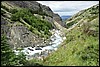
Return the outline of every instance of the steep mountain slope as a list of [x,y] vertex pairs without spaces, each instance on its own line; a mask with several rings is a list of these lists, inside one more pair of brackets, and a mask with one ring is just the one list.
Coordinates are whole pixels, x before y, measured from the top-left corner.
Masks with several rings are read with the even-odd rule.
[[59,50],[51,54],[45,59],[44,59],[43,63],[44,65],[55,66],[99,66],[99,4],[98,4],[96,5],[95,5],[92,7],[82,11],[76,14],[67,20],[66,21],[66,22],[68,26],[68,30],[66,36],[66,40],[62,43],[60,48],[58,49]]
[[99,16],[99,4],[98,4],[96,5],[95,5],[92,7],[81,11],[76,14],[70,18],[65,21],[67,25],[67,28],[69,28],[73,26],[74,24],[79,23],[77,24],[81,23],[80,24],[84,22],[90,22],[95,19]]
[[[11,47],[16,47],[14,48],[21,47],[32,46],[36,46],[37,44],[40,45],[44,46],[48,43],[49,39],[48,38],[52,35],[49,30],[55,29],[59,29],[54,23],[55,20],[62,28],[64,24],[62,22],[59,16],[59,15],[53,13],[51,9],[47,6],[37,3],[39,2],[33,1],[2,1],[1,4],[1,35],[5,34],[7,36],[8,40],[9,43]],[[46,43],[43,42],[45,41]]]
[[44,14],[44,19],[46,19],[46,20],[51,22],[51,19],[53,23],[53,19],[56,20],[59,20],[59,22],[57,21],[57,22],[63,26],[65,24],[61,23],[62,22],[60,16],[57,14],[53,13],[53,11],[47,6],[41,4],[35,1],[5,1],[1,3],[3,4],[1,5],[3,5],[7,7],[9,8],[7,9],[19,8],[17,9],[24,8],[28,8],[31,12],[32,10],[33,15],[34,13],[37,14],[42,15],[43,16]]

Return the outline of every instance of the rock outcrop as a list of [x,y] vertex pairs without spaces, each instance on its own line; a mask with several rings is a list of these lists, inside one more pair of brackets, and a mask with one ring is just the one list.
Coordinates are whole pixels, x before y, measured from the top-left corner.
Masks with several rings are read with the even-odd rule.
[[53,14],[53,19],[61,25],[61,26],[66,27],[65,23],[63,22],[62,21],[61,17],[57,14]]

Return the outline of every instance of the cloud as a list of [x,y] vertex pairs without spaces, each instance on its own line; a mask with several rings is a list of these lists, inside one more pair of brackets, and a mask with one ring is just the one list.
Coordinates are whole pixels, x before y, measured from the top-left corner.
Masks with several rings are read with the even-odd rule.
[[71,16],[77,13],[78,12],[80,11],[74,11],[70,12],[54,12],[57,13],[61,16]]
[[68,12],[73,11],[77,11],[77,9],[75,8],[63,8],[59,9],[53,11],[55,12]]
[[66,15],[72,15],[81,10],[86,9],[90,7],[99,3],[99,1],[36,1],[42,4],[50,7],[53,12],[57,13],[61,16],[65,14]]

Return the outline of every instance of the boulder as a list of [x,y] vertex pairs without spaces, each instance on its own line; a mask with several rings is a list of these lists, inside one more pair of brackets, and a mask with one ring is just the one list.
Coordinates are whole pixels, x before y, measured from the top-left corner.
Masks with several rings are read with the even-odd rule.
[[36,47],[35,50],[42,50],[42,48],[38,47]]

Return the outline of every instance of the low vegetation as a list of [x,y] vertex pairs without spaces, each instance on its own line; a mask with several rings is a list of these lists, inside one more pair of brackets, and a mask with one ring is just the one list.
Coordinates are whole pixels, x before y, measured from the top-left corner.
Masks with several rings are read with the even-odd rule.
[[[99,66],[99,18],[98,14],[99,16],[98,10],[99,12],[98,8],[100,8],[96,5],[97,6],[94,6],[90,8],[85,10],[85,13],[84,11],[81,13],[80,14],[78,13],[72,18],[70,18],[68,22],[72,22],[70,23],[68,23],[68,28],[69,28],[74,24],[75,24],[81,20],[82,19],[85,19],[80,22],[83,22],[77,25],[71,30],[69,31],[71,32],[67,32],[66,36],[66,40],[62,43],[58,50],[47,57],[44,61],[44,63],[43,61],[44,66]],[[91,15],[89,14],[92,13]],[[80,18],[81,16],[81,19],[79,19]],[[77,19],[75,19],[76,17]]]
[[[24,53],[20,52],[19,55],[16,55],[12,49],[10,47],[7,41],[7,39],[5,35],[2,35],[1,38],[1,66],[42,66],[42,64],[38,63],[39,61],[35,59],[30,60],[26,60],[26,55],[25,57]],[[19,50],[21,50],[20,48]]]
[[[28,9],[23,9],[18,11],[14,9],[13,11],[12,11],[14,14],[11,16],[11,19],[12,21],[20,21],[21,18],[32,27],[31,28],[29,28],[33,32],[34,29],[33,28],[35,28],[37,30],[42,33],[41,34],[48,35],[50,36],[51,35],[49,31],[50,29],[52,29],[52,26],[51,23],[47,22],[47,21],[42,20],[36,17],[34,15],[32,15],[32,13]],[[16,11],[16,12],[15,11]],[[15,12],[15,13],[14,12]],[[41,32],[42,31],[42,32]]]
[[91,34],[87,34],[87,32],[84,32],[84,29],[86,29],[86,26],[83,26],[83,28],[76,28],[71,31],[67,33],[66,38],[68,39],[66,39],[58,50],[59,51],[57,51],[53,53],[45,59],[45,62],[43,62],[44,66],[48,66],[46,65],[53,66],[99,66],[99,40],[98,36],[95,36]]
[[7,39],[4,35],[2,36],[1,37],[1,66],[22,66],[27,62],[26,59],[25,55],[22,53],[18,54],[20,55],[15,55],[15,54],[11,48],[10,49],[8,42],[7,44]]
[[68,28],[72,26],[73,24],[78,23],[73,21],[69,23],[68,22],[66,28]]

